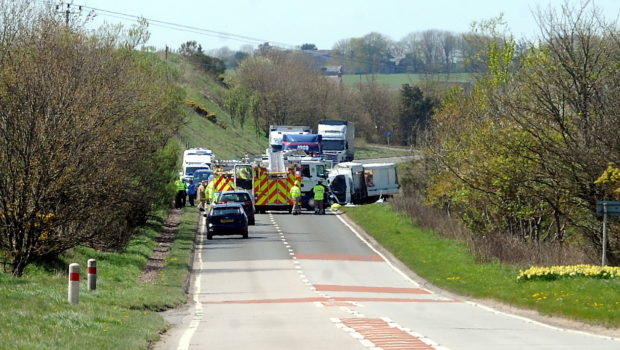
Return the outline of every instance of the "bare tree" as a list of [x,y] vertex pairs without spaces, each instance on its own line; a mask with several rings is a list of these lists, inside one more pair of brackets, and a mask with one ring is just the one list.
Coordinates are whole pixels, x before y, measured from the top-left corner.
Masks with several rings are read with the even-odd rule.
[[444,70],[448,75],[452,72],[452,68],[458,46],[458,37],[451,33],[452,32],[444,31],[440,33],[440,45],[443,55]]

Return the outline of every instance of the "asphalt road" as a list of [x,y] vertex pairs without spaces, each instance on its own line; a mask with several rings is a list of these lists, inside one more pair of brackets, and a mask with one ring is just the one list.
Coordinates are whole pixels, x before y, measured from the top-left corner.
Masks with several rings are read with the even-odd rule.
[[426,349],[479,350],[512,349],[557,350],[561,349],[620,350],[620,340],[576,331],[560,329],[427,290],[399,270],[361,237],[341,216],[331,213],[320,217],[307,212],[299,216],[276,212],[257,216],[257,226],[251,227],[250,238],[246,240],[233,236],[217,236],[211,242],[201,235],[196,250],[193,272],[191,302],[187,307],[165,313],[166,318],[175,325],[154,348],[159,350],[178,349],[324,349],[328,350],[369,349]]

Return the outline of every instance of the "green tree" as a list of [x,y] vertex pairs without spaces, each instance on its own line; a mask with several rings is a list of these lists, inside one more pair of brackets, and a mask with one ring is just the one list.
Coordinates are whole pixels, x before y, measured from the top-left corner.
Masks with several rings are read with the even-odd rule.
[[317,48],[315,44],[309,43],[305,43],[301,45],[300,49],[303,50],[317,50]]
[[[560,13],[553,11],[537,14],[543,35],[538,43],[530,43],[527,51],[519,53],[515,42],[510,36],[493,38],[485,53],[488,73],[469,94],[453,93],[444,101],[442,111],[434,117],[433,140],[427,147],[434,166],[434,177],[429,189],[429,200],[448,207],[478,232],[485,234],[508,234],[523,240],[543,240],[564,244],[576,242],[595,252],[601,250],[600,223],[594,212],[595,203],[609,194],[610,189],[600,185],[600,176],[605,173],[609,163],[618,164],[620,152],[620,120],[616,110],[620,91],[616,58],[620,52],[617,30],[603,20],[599,11],[594,6],[572,7],[564,4]],[[620,264],[620,231],[612,224],[608,249],[610,264]]]
[[194,41],[188,41],[180,45],[179,52],[180,54],[186,57],[196,66],[201,70],[208,73],[215,75],[223,74],[226,68],[226,66],[223,60],[218,58],[209,56],[204,53],[201,45]]
[[421,89],[417,86],[412,86],[409,84],[404,84],[400,91],[400,106],[398,116],[398,131],[397,136],[403,145],[418,145],[418,139],[421,133],[426,130],[433,113],[438,104],[437,101],[429,97],[425,97]]

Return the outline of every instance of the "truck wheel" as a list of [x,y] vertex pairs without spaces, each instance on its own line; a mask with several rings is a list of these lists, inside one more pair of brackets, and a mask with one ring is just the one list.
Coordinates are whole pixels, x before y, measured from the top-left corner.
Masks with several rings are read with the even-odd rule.
[[289,214],[293,213],[292,212],[292,206],[289,206],[288,211]]
[[207,234],[207,238],[208,240],[212,240],[213,239],[213,235],[211,234]]

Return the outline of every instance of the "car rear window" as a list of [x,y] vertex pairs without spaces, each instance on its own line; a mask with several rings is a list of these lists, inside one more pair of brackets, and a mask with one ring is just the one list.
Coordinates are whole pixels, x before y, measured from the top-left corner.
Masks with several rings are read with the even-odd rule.
[[220,201],[233,202],[242,202],[249,201],[250,199],[249,195],[246,193],[231,193],[229,194],[225,194],[221,196]]
[[213,215],[220,215],[239,214],[240,212],[240,208],[236,207],[231,207],[227,208],[213,208]]

